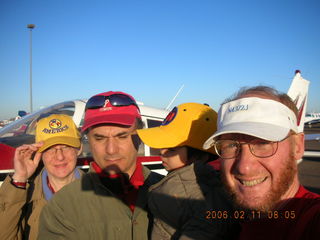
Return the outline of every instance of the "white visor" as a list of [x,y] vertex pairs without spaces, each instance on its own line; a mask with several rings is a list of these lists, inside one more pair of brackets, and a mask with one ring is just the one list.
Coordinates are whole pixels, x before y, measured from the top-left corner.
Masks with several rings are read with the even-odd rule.
[[263,139],[270,141],[281,141],[287,136],[290,130],[298,133],[297,120],[293,111],[283,104],[277,101],[273,100],[254,97],[249,97],[247,98],[243,98],[223,104],[220,109],[218,115],[218,125],[217,130],[204,144],[203,148],[207,149],[213,146],[215,138],[221,135],[231,133],[236,133],[248,135]]

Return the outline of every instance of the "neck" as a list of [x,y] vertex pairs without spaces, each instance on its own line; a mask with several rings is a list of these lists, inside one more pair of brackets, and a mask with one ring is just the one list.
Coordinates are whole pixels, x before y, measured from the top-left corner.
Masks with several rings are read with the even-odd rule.
[[71,174],[63,178],[59,178],[51,175],[51,174],[48,173],[48,178],[51,185],[55,192],[59,191],[61,188],[68,184],[72,182],[75,178],[74,172],[71,173]]

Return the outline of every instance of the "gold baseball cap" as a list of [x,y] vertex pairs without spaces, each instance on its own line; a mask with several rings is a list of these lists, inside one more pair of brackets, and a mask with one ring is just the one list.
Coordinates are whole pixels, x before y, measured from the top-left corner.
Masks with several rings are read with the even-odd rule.
[[36,131],[36,142],[43,141],[44,145],[37,152],[42,152],[54,145],[61,144],[71,146],[79,149],[81,144],[80,139],[80,135],[79,131],[77,127],[70,116],[63,114],[53,114],[49,116],[41,119],[37,122]]
[[210,107],[204,104],[196,103],[184,103],[176,107],[168,114],[166,118],[159,127],[137,130],[138,135],[144,143],[153,148],[171,148],[179,146],[187,146],[212,153],[216,154],[213,147],[206,150],[203,147],[204,142],[217,130],[217,113]]

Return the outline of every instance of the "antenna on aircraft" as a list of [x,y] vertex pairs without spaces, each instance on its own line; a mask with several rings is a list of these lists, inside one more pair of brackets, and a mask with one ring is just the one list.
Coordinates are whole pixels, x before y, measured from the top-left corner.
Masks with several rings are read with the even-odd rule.
[[178,91],[176,95],[175,95],[171,101],[165,109],[165,110],[169,110],[170,107],[174,101],[181,91],[183,89],[184,85],[185,84],[183,84]]

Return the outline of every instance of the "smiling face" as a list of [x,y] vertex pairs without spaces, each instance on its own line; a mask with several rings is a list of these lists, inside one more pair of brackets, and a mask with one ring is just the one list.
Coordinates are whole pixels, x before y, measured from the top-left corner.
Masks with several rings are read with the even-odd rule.
[[[298,189],[299,185],[297,174],[297,165],[296,160],[302,157],[301,152],[303,145],[303,137],[298,134],[290,137],[278,143],[278,150],[274,155],[266,158],[260,158],[253,155],[250,151],[248,144],[242,145],[239,153],[237,157],[230,159],[225,159],[221,161],[221,169],[224,182],[228,190],[233,197],[236,204],[243,208],[265,211],[272,209],[277,205],[279,205],[281,201],[294,196]],[[229,139],[236,140],[242,143],[250,141],[255,138],[246,135],[238,134],[224,134],[219,139]]]
[[94,159],[101,169],[110,174],[120,173],[118,172],[127,173],[130,178],[136,168],[137,150],[137,145],[136,140],[137,140],[133,134],[136,129],[135,124],[130,127],[115,125],[105,124],[107,125],[99,125],[95,127],[89,129],[88,135],[87,134],[91,151]]
[[81,150],[80,150],[76,148],[65,145],[55,145],[43,152],[42,157],[43,162],[45,167],[47,170],[49,176],[55,178],[60,179],[64,179],[71,175],[76,167],[77,157],[79,154]]

